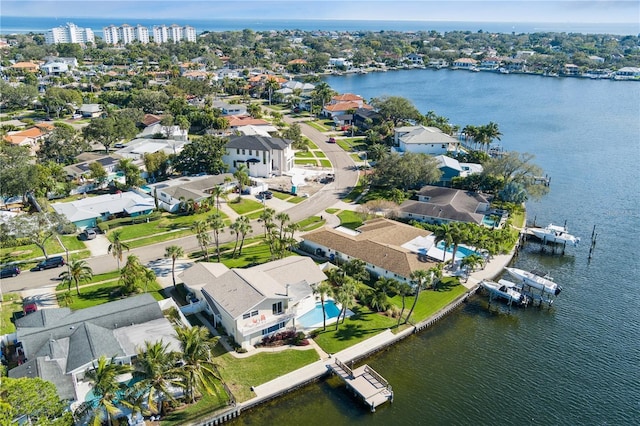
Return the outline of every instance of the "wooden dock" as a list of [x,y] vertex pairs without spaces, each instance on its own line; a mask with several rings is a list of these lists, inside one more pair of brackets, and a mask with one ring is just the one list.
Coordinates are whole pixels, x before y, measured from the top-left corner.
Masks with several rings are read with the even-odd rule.
[[330,366],[333,373],[339,376],[346,383],[347,387],[363,400],[370,408],[373,413],[376,407],[388,401],[393,402],[393,392],[391,387],[385,379],[368,365],[361,366],[353,370],[336,358],[335,363]]

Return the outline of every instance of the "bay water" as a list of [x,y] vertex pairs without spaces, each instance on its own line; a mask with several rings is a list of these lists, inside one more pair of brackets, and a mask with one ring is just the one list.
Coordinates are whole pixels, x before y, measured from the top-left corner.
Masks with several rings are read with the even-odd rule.
[[[433,327],[371,357],[366,362],[388,379],[394,390],[395,402],[378,407],[372,414],[333,378],[314,384],[245,413],[231,424],[238,425],[352,425],[356,424],[387,425],[623,425],[640,424],[640,131],[640,83],[628,82],[428,69],[329,77],[325,80],[339,93],[354,93],[369,99],[385,95],[406,97],[424,114],[431,110],[462,127],[497,122],[503,135],[500,142],[504,149],[535,154],[535,161],[551,178],[551,191],[544,199],[527,201],[528,219],[540,225],[567,223],[571,233],[583,237],[579,247],[568,247],[564,256],[541,254],[537,244],[529,244],[514,262],[518,268],[547,270],[564,289],[551,309],[499,309],[494,302],[490,311],[485,297],[479,295]],[[595,224],[597,242],[592,262],[588,262],[589,242]]]

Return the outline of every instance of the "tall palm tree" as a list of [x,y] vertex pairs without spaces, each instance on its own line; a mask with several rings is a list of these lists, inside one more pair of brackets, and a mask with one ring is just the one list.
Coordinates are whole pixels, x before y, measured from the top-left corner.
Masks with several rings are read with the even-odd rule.
[[451,236],[451,244],[453,245],[451,266],[453,267],[455,264],[457,251],[459,245],[464,243],[468,241],[469,237],[468,233],[464,225],[459,223],[454,223],[450,226]]
[[314,289],[314,293],[319,295],[320,297],[323,314],[323,330],[326,330],[326,320],[325,301],[326,297],[332,292],[332,288],[325,280],[323,282],[317,285]]
[[161,341],[157,341],[153,344],[145,340],[145,347],[137,349],[137,357],[133,374],[134,378],[138,378],[142,379],[135,385],[136,390],[146,397],[146,403],[152,413],[164,414],[163,400],[175,401],[170,388],[173,387],[183,387],[184,383],[180,376],[180,370],[175,366],[179,359],[179,354],[169,350],[169,343],[165,344]]
[[130,248],[128,244],[124,243],[121,238],[122,230],[116,230],[111,234],[111,238],[112,242],[108,247],[108,253],[111,253],[117,261],[118,269],[120,271],[120,263],[123,258],[123,254],[124,250],[129,251]]
[[288,214],[284,212],[280,212],[275,215],[275,220],[279,222],[279,240],[282,241],[283,239],[283,235],[286,223],[289,222],[290,218]]
[[401,296],[402,304],[401,312],[399,314],[397,326],[399,326],[405,309],[405,298],[412,293],[413,289],[409,284],[403,281],[402,282],[398,281],[395,286],[395,290],[397,294]]
[[414,289],[415,295],[414,301],[405,321],[406,324],[409,320],[414,310],[418,300],[421,290],[427,287],[427,283],[429,283],[432,278],[433,273],[425,270],[416,270],[411,273],[410,277],[414,285]]
[[376,308],[379,312],[388,309],[389,305],[388,294],[393,291],[397,288],[398,281],[392,278],[383,277],[379,277],[374,286],[374,295],[372,301],[372,307]]
[[93,362],[93,368],[87,370],[85,374],[85,378],[93,382],[93,392],[95,399],[83,403],[75,414],[81,419],[89,418],[89,423],[94,426],[101,426],[105,420],[107,425],[111,426],[114,420],[122,414],[121,406],[132,408],[132,404],[121,398],[126,390],[126,385],[117,381],[117,376],[128,373],[132,371],[131,365],[121,365],[116,363],[114,358],[110,359],[102,355],[98,360]]
[[220,186],[217,186],[212,189],[211,193],[211,197],[213,197],[215,201],[215,205],[218,212],[220,208],[220,198],[222,198],[225,196],[226,192],[224,188]]
[[244,186],[248,184],[249,178],[249,168],[243,163],[237,164],[236,171],[232,174],[236,179],[238,183],[239,196],[241,196],[244,190]]
[[180,343],[182,360],[184,364],[181,368],[181,373],[185,381],[185,392],[186,398],[189,403],[194,402],[198,393],[216,394],[220,393],[218,387],[221,380],[217,372],[212,353],[213,348],[217,343],[218,338],[212,338],[205,327],[196,326],[189,328],[177,328],[176,331],[179,343]]
[[441,240],[444,244],[443,257],[443,262],[447,261],[446,260],[446,255],[449,248],[453,243],[452,231],[451,226],[445,223],[440,225],[436,228],[434,232],[435,238],[435,244],[438,244]]
[[274,209],[270,208],[265,208],[258,219],[262,220],[265,233],[265,238],[267,237],[270,230],[273,224],[273,220],[275,213],[276,213]]
[[191,227],[191,231],[195,233],[200,247],[205,257],[206,261],[210,260],[209,259],[208,250],[208,246],[210,242],[210,237],[208,231],[208,226],[204,221],[200,220],[194,222]]
[[342,316],[342,322],[344,322],[346,316],[346,312],[349,308],[353,306],[355,302],[355,297],[358,292],[358,288],[356,280],[348,276],[346,276],[341,286],[334,289],[334,297],[337,302],[341,305],[341,310],[336,320],[336,329],[337,331],[340,321],[340,316]]
[[237,218],[235,222],[231,224],[230,228],[232,233],[236,235],[235,243],[233,252],[231,257],[235,257],[238,246],[238,243],[241,239],[238,255],[241,255],[241,253],[246,235],[252,231],[252,228],[249,221],[248,217],[242,215]]
[[172,271],[171,269],[172,275],[173,285],[174,289],[176,287],[175,272],[175,266],[176,260],[180,257],[184,256],[184,251],[182,247],[176,245],[172,245],[165,248],[165,252],[164,257],[167,258],[171,258],[172,262]]
[[93,277],[93,273],[92,269],[85,260],[75,260],[69,264],[68,270],[60,274],[59,276],[63,281],[68,283],[68,291],[70,291],[71,283],[74,282],[76,289],[78,295],[80,295],[79,286],[79,282],[83,280],[89,280]]
[[223,219],[221,215],[217,212],[216,214],[210,215],[208,219],[208,223],[210,227],[213,231],[214,241],[216,248],[217,258],[219,263],[221,261],[220,248],[220,237],[219,239],[220,234],[224,232],[225,224]]
[[280,84],[275,77],[272,77],[268,78],[265,84],[265,88],[267,89],[269,97],[269,105],[271,105],[272,101],[272,95],[274,91],[280,88]]

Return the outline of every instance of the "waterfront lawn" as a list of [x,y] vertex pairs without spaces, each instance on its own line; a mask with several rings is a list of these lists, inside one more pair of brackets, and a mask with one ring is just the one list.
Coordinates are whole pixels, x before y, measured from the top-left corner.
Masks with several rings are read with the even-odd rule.
[[314,340],[324,351],[330,354],[334,354],[366,339],[387,329],[394,328],[397,323],[397,319],[372,311],[368,307],[359,305],[352,308],[354,315],[345,319],[344,323],[339,324],[337,332],[335,329],[335,324],[328,325],[326,332],[321,329],[316,331],[317,334]]
[[181,426],[185,424],[190,424],[202,419],[211,414],[215,411],[222,408],[226,408],[228,404],[228,397],[225,392],[222,392],[220,396],[206,394],[194,404],[187,405],[182,407],[178,407],[176,410],[169,413],[161,420],[160,425],[163,426]]
[[309,364],[319,360],[318,353],[309,346],[309,350],[288,350],[277,352],[264,352],[243,358],[234,358],[229,352],[217,357],[215,361],[218,365],[222,378],[238,401],[245,401],[255,396],[250,388],[267,382]]
[[[103,304],[123,298],[119,294],[118,288],[120,287],[119,280],[114,280],[93,286],[81,288],[79,297],[76,292],[74,283],[72,284],[70,293],[71,299],[70,304],[66,305],[63,299],[63,293],[58,293],[58,301],[61,306],[69,306],[73,310],[82,309]],[[166,297],[162,293],[162,287],[155,281],[147,286],[147,292],[151,294],[157,301],[162,300]]]
[[[466,292],[467,288],[460,283],[458,277],[444,277],[440,283],[437,289],[433,290],[429,289],[421,292],[414,311],[409,322],[415,324],[426,319],[435,314],[455,300]],[[406,306],[404,316],[406,317],[414,300],[413,297],[405,297]],[[390,301],[400,309],[402,305],[401,296],[394,296]]]
[[358,213],[350,210],[344,210],[338,214],[341,222],[341,226],[351,229],[355,230],[363,224],[362,216]]

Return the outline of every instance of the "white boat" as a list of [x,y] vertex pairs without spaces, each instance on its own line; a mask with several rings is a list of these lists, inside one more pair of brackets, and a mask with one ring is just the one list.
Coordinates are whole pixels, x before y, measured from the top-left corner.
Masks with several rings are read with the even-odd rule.
[[501,280],[497,283],[489,280],[484,280],[480,282],[481,286],[487,290],[493,295],[500,298],[504,299],[510,303],[516,303],[521,304],[526,302],[525,296],[516,289],[516,284],[506,280]]
[[572,235],[568,233],[566,227],[550,224],[544,228],[531,228],[531,232],[537,237],[546,242],[560,243],[562,244],[569,243],[575,246],[580,242],[580,238]]
[[563,288],[547,277],[544,277],[535,273],[515,268],[505,268],[506,271],[513,277],[517,279],[526,285],[536,289],[542,290],[542,292],[551,294],[557,296]]

